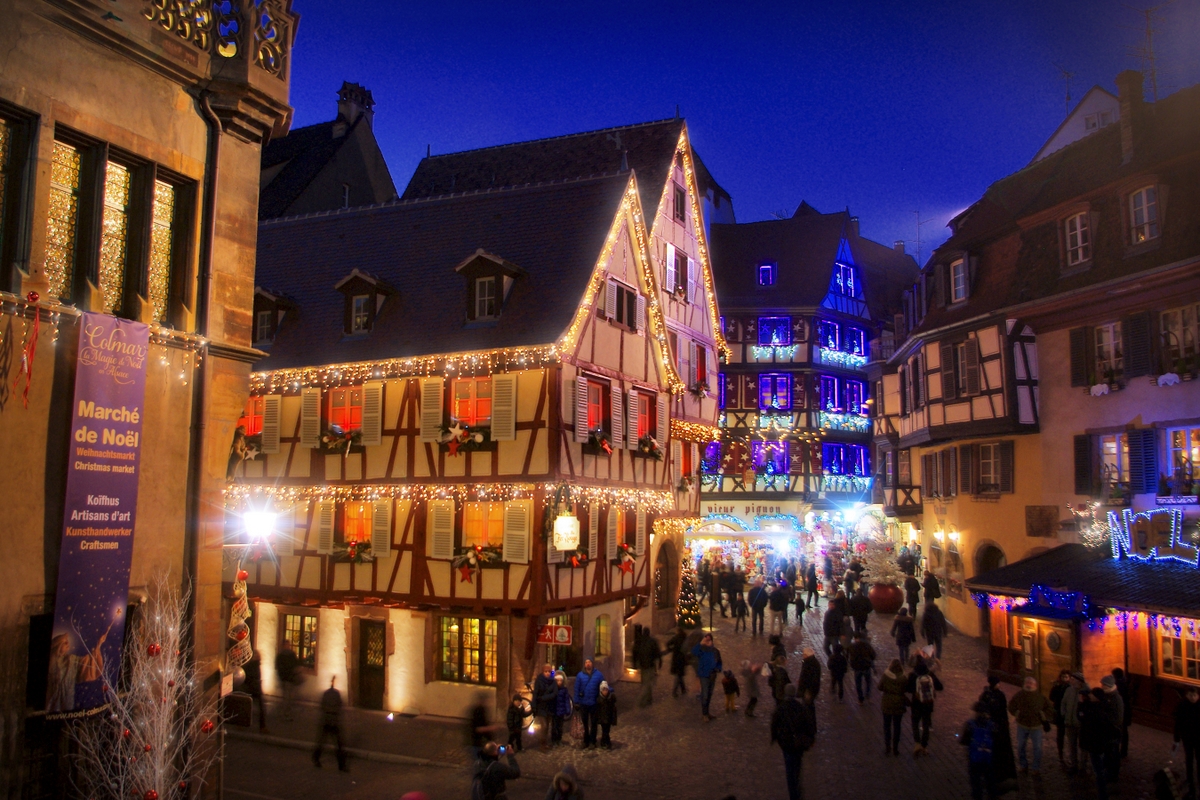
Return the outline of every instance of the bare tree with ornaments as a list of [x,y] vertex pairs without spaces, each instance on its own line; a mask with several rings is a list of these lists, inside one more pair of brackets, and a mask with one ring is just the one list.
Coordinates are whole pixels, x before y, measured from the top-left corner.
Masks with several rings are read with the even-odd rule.
[[192,796],[217,757],[217,749],[209,740],[216,728],[217,708],[211,692],[202,691],[202,682],[185,638],[190,591],[175,589],[166,573],[153,578],[148,602],[127,636],[125,659],[129,674],[119,680],[117,664],[106,668],[105,689],[109,706],[104,712],[72,722],[69,730],[76,747],[74,778],[85,796],[94,800],[111,799],[171,800]]

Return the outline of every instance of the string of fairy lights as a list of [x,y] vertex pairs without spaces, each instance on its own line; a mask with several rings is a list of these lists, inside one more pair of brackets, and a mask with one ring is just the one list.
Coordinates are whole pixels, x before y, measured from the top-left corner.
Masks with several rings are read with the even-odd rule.
[[693,226],[702,268],[701,273],[704,280],[710,324],[718,351],[728,359],[732,352],[724,338],[721,330],[719,314],[715,301],[716,295],[712,277],[712,269],[706,239],[702,222],[703,218],[699,204],[699,191],[687,135],[686,123],[684,124],[677,146],[677,152],[681,153],[685,177],[689,187],[693,214]]

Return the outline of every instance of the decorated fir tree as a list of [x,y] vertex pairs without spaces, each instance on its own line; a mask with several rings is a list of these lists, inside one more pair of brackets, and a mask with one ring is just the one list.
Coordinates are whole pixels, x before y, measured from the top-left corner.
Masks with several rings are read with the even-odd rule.
[[905,577],[898,566],[894,549],[890,542],[878,539],[873,539],[866,542],[866,550],[862,558],[865,569],[863,579],[870,584],[900,586],[903,582]]
[[683,560],[682,573],[678,603],[677,620],[678,624],[687,629],[697,628],[701,623],[700,605],[696,590],[696,578],[693,565],[693,560],[689,552]]

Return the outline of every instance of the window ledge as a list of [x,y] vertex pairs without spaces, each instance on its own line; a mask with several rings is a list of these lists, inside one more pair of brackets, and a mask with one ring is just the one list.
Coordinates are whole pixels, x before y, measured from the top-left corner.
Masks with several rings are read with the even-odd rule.
[[464,324],[464,328],[469,329],[473,329],[494,327],[499,321],[499,317],[488,317],[490,318],[478,319],[468,319]]
[[1064,278],[1076,276],[1090,271],[1093,262],[1090,259],[1074,265],[1064,267],[1060,269],[1060,278]]
[[1156,237],[1136,244],[1126,244],[1123,258],[1129,258],[1136,257],[1160,248],[1162,243],[1162,234]]

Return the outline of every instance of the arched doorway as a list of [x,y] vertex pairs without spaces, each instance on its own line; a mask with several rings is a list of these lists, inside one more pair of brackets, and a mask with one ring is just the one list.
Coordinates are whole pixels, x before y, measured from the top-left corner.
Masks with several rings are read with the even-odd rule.
[[675,609],[680,573],[680,564],[674,543],[668,540],[662,543],[658,550],[655,563],[653,592],[654,605],[656,609]]
[[[983,543],[977,550],[975,555],[974,572],[975,576],[1000,568],[1007,564],[1007,558],[1002,549],[991,543]],[[990,615],[989,610],[986,606],[980,609],[981,631],[984,636],[990,636]]]

